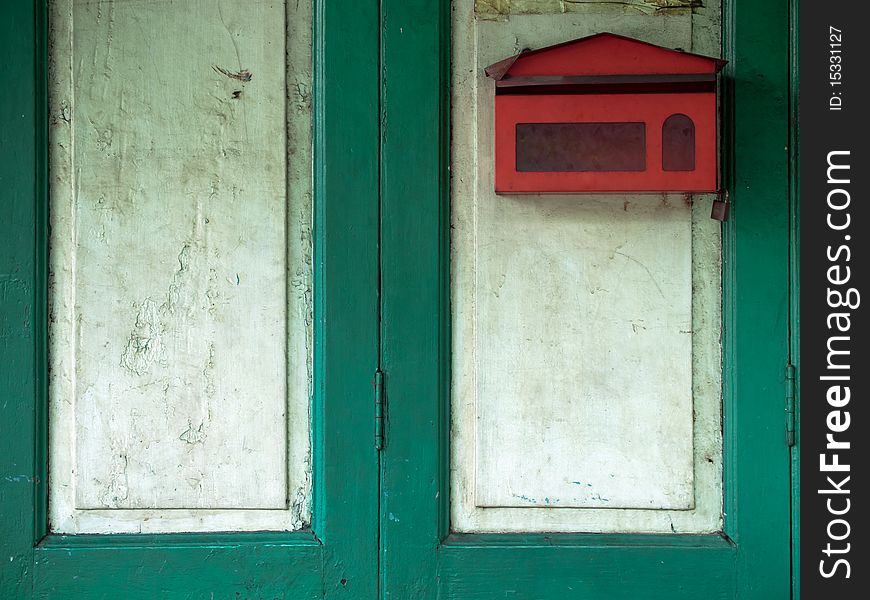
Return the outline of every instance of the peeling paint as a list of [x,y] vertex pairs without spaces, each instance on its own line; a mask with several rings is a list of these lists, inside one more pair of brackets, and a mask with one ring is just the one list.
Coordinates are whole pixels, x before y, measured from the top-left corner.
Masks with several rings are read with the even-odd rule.
[[104,507],[114,508],[122,504],[129,497],[129,483],[128,472],[129,460],[125,449],[120,449],[113,443],[112,447],[115,452],[112,456],[111,461],[111,469],[109,475],[109,481],[105,486],[101,496],[101,501]]
[[50,4],[50,108],[51,198],[50,307],[50,521],[55,532],[84,533],[298,529],[310,522],[311,284],[311,2],[287,3],[268,0],[190,0],[184,3],[54,0]]
[[306,467],[305,478],[301,484],[295,491],[290,503],[291,525],[291,529],[298,530],[307,527],[310,523],[310,497],[311,481],[310,456],[305,458]]
[[203,429],[205,423],[201,423],[195,427],[189,419],[187,427],[179,436],[179,440],[191,445],[198,444],[202,444],[205,440],[207,436]]
[[121,358],[121,366],[132,374],[142,376],[148,372],[152,364],[160,360],[163,354],[163,349],[161,337],[160,308],[152,299],[146,298],[140,305],[136,317],[135,324]]

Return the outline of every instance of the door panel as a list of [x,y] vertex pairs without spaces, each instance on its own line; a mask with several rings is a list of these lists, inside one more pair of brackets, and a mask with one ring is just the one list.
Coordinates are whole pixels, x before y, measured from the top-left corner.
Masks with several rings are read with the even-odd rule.
[[[285,2],[111,3],[107,5],[61,0],[51,3],[50,130],[51,215],[50,272],[51,529],[57,533],[301,529],[310,522],[311,258],[311,99],[294,93],[288,119],[286,90],[311,89],[311,12],[307,4],[285,19]],[[155,38],[168,41],[153,49]]]
[[693,35],[705,52],[717,54],[719,15],[716,5],[698,15],[686,13],[656,18],[664,24],[651,39],[649,20],[617,20],[606,13],[513,15],[508,20],[482,20],[472,3],[457,3],[453,9],[451,188],[452,257],[451,511],[453,531],[718,532],[722,526],[720,310],[720,230],[709,217],[711,196],[629,194],[609,195],[497,195],[493,188],[493,90],[483,68],[513,53],[515,44],[540,47],[619,26],[617,32],[695,51]]
[[[548,17],[507,14],[532,3],[477,3],[479,23],[472,22],[473,3],[384,2],[382,189],[382,367],[385,371],[388,423],[382,473],[382,578],[386,598],[686,598],[786,598],[789,593],[788,452],[784,436],[783,375],[787,357],[788,209],[787,120],[787,4],[756,5],[737,0],[724,5],[723,55],[730,61],[723,79],[723,177],[734,204],[730,220],[721,226],[709,220],[710,197],[695,197],[692,209],[669,197],[493,197],[491,174],[478,165],[492,160],[486,113],[489,94],[478,66],[520,50],[591,33],[585,27],[622,32],[683,47],[696,36],[717,42],[694,50],[716,54],[719,20],[711,14],[705,24],[691,15],[708,9],[673,11],[673,18],[605,13],[617,9],[581,2],[559,17],[571,25],[560,31]],[[712,501],[702,523],[641,521],[640,512],[581,506],[592,497],[572,497],[573,509],[547,506],[548,489],[540,479],[528,497],[532,507],[503,506],[514,489],[499,481],[519,459],[535,477],[566,477],[564,466],[580,459],[569,454],[584,440],[569,426],[583,414],[562,409],[579,391],[577,362],[539,343],[546,334],[563,344],[576,324],[585,282],[595,256],[600,267],[623,239],[638,243],[655,233],[629,223],[660,211],[656,226],[681,227],[680,243],[670,248],[692,265],[652,271],[684,291],[691,268],[691,324],[709,329],[691,337],[692,398],[682,397],[675,418],[691,418],[691,446],[683,424],[682,457],[691,454],[694,501],[705,493]],[[478,60],[472,53],[491,51],[474,30],[506,32],[491,56]],[[561,446],[551,445],[541,427],[563,427]],[[650,240],[639,260],[658,267],[657,249]],[[483,482],[502,496],[479,498],[481,469],[489,469]],[[617,225],[593,230],[582,218],[594,215]],[[644,285],[626,263],[619,283]],[[542,365],[532,349],[548,354],[561,370]],[[539,396],[555,389],[566,391],[559,402]],[[473,513],[498,515],[489,522],[468,520]],[[546,318],[554,309],[566,318],[553,325]],[[557,464],[535,473],[549,453]],[[578,229],[595,242],[584,248]],[[452,45],[453,77],[447,74]],[[492,445],[481,457],[480,442]],[[652,510],[667,515],[690,511]],[[637,449],[656,448],[656,439]],[[590,414],[600,422],[606,410]],[[659,488],[644,482],[646,494]]]
[[[81,27],[49,32],[45,3],[18,3],[4,14],[4,74],[20,84],[3,102],[3,185],[9,198],[0,205],[0,301],[3,310],[1,422],[16,424],[3,438],[0,537],[3,556],[2,597],[101,598],[205,597],[367,598],[377,596],[377,454],[372,445],[371,377],[378,365],[377,216],[378,87],[377,6],[364,6],[350,14],[327,2],[243,3],[226,0],[219,3],[112,2],[64,4]],[[61,357],[52,377],[71,375],[79,384],[65,401],[95,401],[87,413],[74,406],[67,422],[49,413],[47,330],[53,335],[74,326],[77,356]],[[74,521],[48,523],[48,489],[62,493],[60,475],[47,473],[48,425],[53,438],[52,468],[76,468],[68,482],[81,489],[66,496]],[[66,246],[51,249],[59,277],[50,282],[62,301],[51,307],[60,329],[48,320],[48,144],[63,159],[52,164],[52,234]],[[56,95],[48,112],[48,40],[54,57],[64,57],[67,96]],[[134,521],[152,533],[76,534],[83,531],[131,531]],[[134,473],[139,463],[150,462],[154,472]],[[93,439],[92,422],[103,428]]]

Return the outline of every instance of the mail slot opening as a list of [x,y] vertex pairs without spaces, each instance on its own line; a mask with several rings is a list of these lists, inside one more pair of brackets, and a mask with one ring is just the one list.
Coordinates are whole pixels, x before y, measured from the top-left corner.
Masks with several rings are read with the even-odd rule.
[[646,167],[646,139],[645,122],[591,122],[587,123],[516,123],[516,171],[521,172],[611,172],[644,171]]
[[695,167],[695,125],[691,118],[684,114],[673,114],[666,119],[662,128],[662,167],[664,171],[693,171]]

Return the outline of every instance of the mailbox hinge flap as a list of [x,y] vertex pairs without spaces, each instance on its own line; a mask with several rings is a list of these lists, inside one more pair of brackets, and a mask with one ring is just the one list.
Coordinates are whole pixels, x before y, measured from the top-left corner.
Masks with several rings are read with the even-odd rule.
[[374,426],[375,448],[379,451],[383,449],[384,445],[384,415],[385,411],[384,374],[379,368],[375,373],[374,382],[375,397],[374,418]]
[[785,384],[786,388],[785,401],[785,412],[786,440],[788,448],[794,446],[795,442],[795,367],[791,363],[787,363],[785,371]]

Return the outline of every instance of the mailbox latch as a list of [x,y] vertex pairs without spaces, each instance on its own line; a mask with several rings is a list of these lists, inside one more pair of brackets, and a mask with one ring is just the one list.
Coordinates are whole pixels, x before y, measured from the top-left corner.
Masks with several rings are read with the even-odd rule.
[[717,196],[712,205],[711,218],[720,221],[727,221],[730,211],[730,204],[729,195],[727,190],[720,190],[717,194]]

